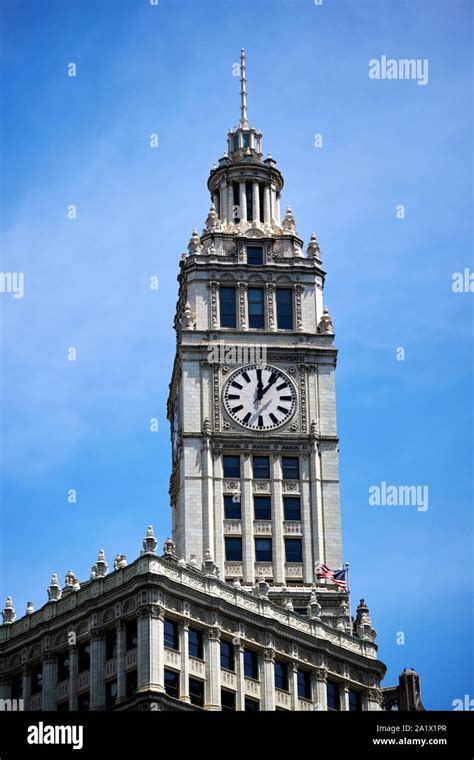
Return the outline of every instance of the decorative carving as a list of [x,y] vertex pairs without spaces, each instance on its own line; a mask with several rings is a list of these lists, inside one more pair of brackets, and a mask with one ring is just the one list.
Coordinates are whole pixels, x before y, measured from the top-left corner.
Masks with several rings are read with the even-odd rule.
[[192,314],[191,308],[189,302],[186,302],[182,319],[181,320],[181,324],[183,329],[192,330],[196,328],[196,323]]
[[214,280],[208,284],[211,292],[211,328],[216,330],[219,326],[219,322],[217,316],[217,290],[220,284]]
[[242,264],[246,263],[246,248],[245,244],[241,241],[238,241],[237,246],[237,255],[238,263],[242,263]]
[[303,331],[304,327],[303,318],[302,301],[302,297],[304,290],[304,285],[300,283],[296,283],[294,286],[295,298],[296,325],[298,331]]
[[246,314],[247,310],[247,296],[248,284],[245,282],[238,282],[239,304],[239,325],[241,329],[247,329],[247,318]]
[[321,334],[327,334],[334,335],[334,325],[330,316],[328,310],[326,306],[324,306],[322,315],[317,328],[317,332]]
[[211,207],[205,222],[207,231],[210,232],[214,232],[220,228],[220,221],[214,203],[211,203]]
[[188,246],[188,250],[189,254],[199,253],[202,248],[201,240],[199,235],[197,229],[193,229],[192,235],[189,242]]
[[319,244],[316,237],[316,235],[313,231],[310,238],[310,241],[307,248],[307,254],[308,258],[314,258],[321,262],[321,253]]
[[285,213],[284,217],[282,221],[282,227],[284,234],[295,235],[296,233],[296,222],[294,217],[290,206],[288,206]]
[[303,364],[299,365],[300,375],[300,406],[301,424],[303,432],[306,432],[307,428],[307,411],[306,388],[306,365]]
[[266,282],[267,302],[267,313],[268,329],[272,330],[276,330],[275,313],[275,292],[276,288],[274,283],[270,282]]
[[220,409],[219,386],[219,367],[216,363],[213,368],[213,408],[214,426],[214,430],[219,431],[220,429]]

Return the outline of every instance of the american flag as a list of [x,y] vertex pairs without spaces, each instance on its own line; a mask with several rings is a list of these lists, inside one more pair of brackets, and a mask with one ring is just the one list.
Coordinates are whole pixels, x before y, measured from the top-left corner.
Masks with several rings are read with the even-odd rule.
[[316,576],[318,579],[325,578],[331,580],[338,586],[347,591],[346,572],[348,572],[344,569],[332,570],[325,565],[321,563],[319,563],[316,568]]

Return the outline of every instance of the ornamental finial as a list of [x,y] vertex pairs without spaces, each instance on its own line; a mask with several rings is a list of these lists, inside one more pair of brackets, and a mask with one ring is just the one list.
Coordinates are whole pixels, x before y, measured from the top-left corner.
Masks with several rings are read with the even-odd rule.
[[240,92],[241,98],[241,104],[240,108],[241,112],[240,126],[244,128],[248,128],[247,115],[247,108],[246,75],[245,51],[242,47],[241,51],[240,66],[240,80],[241,88]]

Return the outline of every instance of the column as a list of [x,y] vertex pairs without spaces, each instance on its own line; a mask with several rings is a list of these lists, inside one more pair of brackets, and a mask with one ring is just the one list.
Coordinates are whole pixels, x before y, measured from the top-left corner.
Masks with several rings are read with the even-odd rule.
[[314,579],[314,565],[311,538],[310,480],[309,463],[309,458],[306,453],[300,459],[301,472],[300,483],[300,496],[302,527],[303,561],[303,575],[305,584],[312,584]]
[[206,693],[205,702],[205,709],[215,711],[221,709],[220,690],[221,679],[220,666],[220,631],[216,628],[210,628],[205,635],[205,645],[206,651],[205,655],[206,665],[206,680],[205,689]]
[[280,195],[281,194],[277,193],[276,198],[276,222],[279,226],[281,222],[280,202]]
[[139,610],[138,623],[137,663],[138,667],[138,691],[152,690],[157,691],[164,691],[164,611],[156,605],[147,605]]
[[227,221],[228,217],[227,210],[227,185],[226,181],[223,181],[220,186],[219,191],[220,195],[219,212],[219,216],[221,221]]
[[340,705],[341,711],[349,711],[349,685],[345,682],[340,684],[339,688],[340,698]]
[[221,571],[221,577],[225,578],[224,567],[224,538],[223,527],[224,515],[222,467],[222,461],[221,456],[217,454],[214,459],[213,463],[214,471],[214,523],[215,547],[214,560],[216,564]]
[[190,670],[189,659],[189,639],[188,641],[189,624],[187,620],[179,624],[179,634],[181,658],[180,685],[180,699],[184,702],[190,703],[189,686],[189,674]]
[[275,222],[276,220],[276,189],[274,185],[271,185],[270,192],[270,216],[272,221]]
[[227,218],[230,223],[235,221],[234,218],[233,208],[234,206],[233,183],[229,182],[227,186]]
[[77,681],[78,675],[78,649],[77,645],[70,645],[69,650],[69,661],[70,665],[69,670],[69,711],[76,711],[78,708]]
[[276,331],[277,329],[275,294],[276,288],[275,283],[269,281],[266,285],[267,311],[267,326],[270,331]]
[[285,581],[285,562],[284,551],[283,528],[283,511],[282,488],[282,477],[280,455],[272,455],[272,480],[271,484],[272,494],[272,513],[273,517],[272,524],[273,572],[274,585],[279,584],[284,585]]
[[56,657],[50,652],[43,653],[43,674],[42,697],[42,711],[51,711],[56,710],[56,697],[57,675],[57,664]]
[[263,657],[263,709],[266,711],[275,711],[275,692],[274,659],[275,654],[273,649],[268,648],[264,650]]
[[243,472],[243,478],[241,482],[241,514],[243,554],[243,583],[253,585],[255,581],[254,556],[255,556],[254,547],[253,511],[252,471],[251,467],[250,454],[244,454],[241,458],[241,464]]
[[90,659],[90,710],[104,709],[105,705],[105,639],[102,633],[96,629],[91,632]]
[[293,662],[289,664],[289,679],[290,695],[291,707],[292,711],[298,711],[298,685],[297,676],[298,670],[297,663]]
[[[204,555],[208,548],[215,559],[214,524],[214,515],[213,511],[214,501],[214,496],[213,489],[214,485],[212,475],[212,456],[209,438],[204,438],[202,444],[201,460],[202,478],[202,503],[203,535],[203,549]],[[223,567],[220,567],[221,572]]]
[[381,694],[375,689],[369,689],[362,693],[362,709],[365,711],[381,711],[382,709],[379,699]]
[[117,687],[117,703],[126,700],[126,680],[125,665],[126,643],[126,627],[124,622],[120,621],[117,626],[117,642],[116,665]]
[[22,682],[23,703],[25,712],[30,710],[31,688],[31,673],[30,668],[26,667],[23,673]]
[[259,185],[257,181],[254,181],[252,185],[252,195],[253,217],[253,221],[260,222],[260,204],[259,189]]
[[238,318],[237,323],[240,329],[244,331],[248,330],[247,307],[247,300],[248,284],[245,282],[238,282],[238,302],[237,306],[238,312]]
[[236,706],[236,711],[245,711],[245,686],[244,663],[244,647],[241,643],[235,646],[236,670],[237,685]]
[[213,194],[213,202],[217,213],[219,214],[219,210],[220,206],[219,207],[220,199],[220,194],[216,191],[214,191]]
[[239,193],[240,215],[240,221],[247,221],[247,207],[246,190],[246,186],[245,182],[239,182]]
[[315,688],[314,692],[315,696],[315,709],[319,711],[327,711],[327,671],[322,668],[318,668],[314,674]]
[[270,196],[270,189],[268,183],[264,187],[264,194],[263,198],[264,202],[264,222],[267,226],[271,221]]
[[311,442],[309,459],[310,467],[310,480],[311,502],[312,524],[313,560],[315,566],[319,563],[325,561],[324,552],[324,538],[322,528],[322,501],[321,480],[319,450],[318,441],[314,440]]

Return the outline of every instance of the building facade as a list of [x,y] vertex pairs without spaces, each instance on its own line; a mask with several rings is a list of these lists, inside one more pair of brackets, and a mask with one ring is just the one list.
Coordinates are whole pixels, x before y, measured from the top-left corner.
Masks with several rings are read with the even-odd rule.
[[[148,529],[140,556],[128,566],[125,556],[117,554],[111,574],[102,551],[92,568],[90,580],[81,584],[70,570],[62,588],[55,574],[48,588],[48,602],[36,613],[29,604],[25,616],[17,621],[12,599],[7,598],[0,635],[0,704],[32,710],[171,709],[200,710],[381,710],[385,703],[380,684],[386,669],[377,657],[376,634],[363,599],[352,618],[347,590],[331,578],[319,578],[316,567],[342,568],[342,553],[334,374],[337,355],[333,324],[323,300],[325,274],[316,237],[313,233],[304,253],[291,209],[279,211],[284,179],[270,155],[263,159],[261,132],[248,122],[244,51],[240,64],[241,114],[239,124],[227,134],[227,151],[211,171],[208,183],[212,203],[201,235],[195,229],[180,263],[179,292],[175,322],[177,344],[168,404],[173,456],[170,488],[173,538],[166,541],[162,556],[157,556],[153,528]],[[385,697],[386,706],[399,706],[393,690]]]

